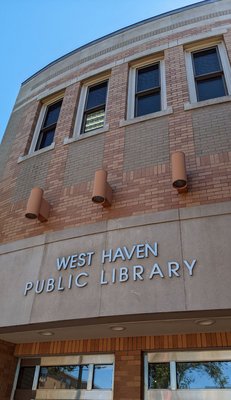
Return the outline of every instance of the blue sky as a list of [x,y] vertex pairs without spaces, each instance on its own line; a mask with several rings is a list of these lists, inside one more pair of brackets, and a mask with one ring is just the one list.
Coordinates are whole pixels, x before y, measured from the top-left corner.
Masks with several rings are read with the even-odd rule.
[[26,79],[52,61],[65,54],[89,42],[119,29],[140,21],[165,12],[191,4],[197,1],[183,0],[0,0],[0,35],[1,47],[0,80],[1,87],[0,94],[0,141],[4,132],[21,84]]

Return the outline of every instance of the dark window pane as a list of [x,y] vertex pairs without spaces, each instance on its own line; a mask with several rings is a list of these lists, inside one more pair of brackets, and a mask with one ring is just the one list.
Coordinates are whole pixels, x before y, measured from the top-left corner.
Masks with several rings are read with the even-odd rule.
[[86,389],[87,385],[88,373],[88,365],[70,365],[68,366],[45,367],[41,367],[38,385],[38,389]]
[[49,106],[48,105],[46,116],[44,121],[43,128],[55,123],[57,123],[57,122],[59,115],[61,107],[62,101],[61,99],[60,101],[56,103]]
[[112,382],[113,366],[111,365],[95,365],[94,368],[93,385],[93,389],[112,389]]
[[21,367],[20,370],[17,385],[17,389],[32,389],[32,386],[34,377],[35,367]]
[[155,64],[148,67],[140,69],[138,69],[137,74],[137,89],[136,91],[138,92],[154,88],[159,86],[159,64]]
[[41,132],[40,135],[39,139],[36,146],[35,150],[38,150],[46,147],[52,144],[53,142],[54,135],[55,131],[55,129],[52,129],[45,132]]
[[212,48],[207,50],[195,53],[193,53],[193,54],[195,73],[196,76],[213,72],[216,72],[221,70],[219,59],[216,48]]
[[224,84],[223,78],[224,77],[220,76],[214,78],[206,79],[199,81],[197,81],[197,85],[198,99],[200,101],[219,97],[227,95],[226,94],[226,92]]
[[148,388],[151,389],[166,389],[170,388],[170,364],[168,363],[149,363],[148,368]]
[[101,84],[93,86],[89,88],[87,101],[85,110],[88,110],[97,107],[106,103],[107,87],[107,82],[106,82],[101,83]]
[[135,115],[136,117],[144,115],[155,112],[160,111],[161,107],[160,102],[160,93],[158,92],[151,94],[137,97],[136,102],[136,111]]
[[156,64],[145,68],[139,69],[138,68],[137,75],[137,89],[136,91],[138,92],[146,90],[160,86],[159,85],[159,64]]
[[177,363],[177,381],[179,389],[206,389],[231,388],[231,361],[220,361],[218,362],[215,361],[211,362],[195,362]]

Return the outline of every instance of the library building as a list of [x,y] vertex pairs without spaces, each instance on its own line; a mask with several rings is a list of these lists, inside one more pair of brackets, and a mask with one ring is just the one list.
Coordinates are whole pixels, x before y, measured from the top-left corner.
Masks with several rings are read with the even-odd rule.
[[55,60],[22,83],[1,146],[0,164],[1,180],[0,213],[0,399],[6,400],[231,400],[231,31],[231,0],[206,0],[144,20],[95,40]]

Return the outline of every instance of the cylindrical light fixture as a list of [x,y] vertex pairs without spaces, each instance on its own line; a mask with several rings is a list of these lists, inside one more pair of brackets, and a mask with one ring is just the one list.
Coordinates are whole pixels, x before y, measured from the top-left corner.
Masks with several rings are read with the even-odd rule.
[[92,200],[95,203],[103,205],[105,207],[110,206],[112,201],[112,190],[110,186],[107,181],[107,172],[104,170],[97,170],[95,173],[94,185],[93,189]]
[[30,219],[34,219],[38,218],[40,222],[46,222],[48,219],[50,209],[50,205],[43,197],[43,189],[39,188],[40,187],[36,187],[31,190],[31,191],[27,204],[27,208],[26,210],[25,217]]
[[28,200],[27,207],[25,215],[25,217],[30,219],[34,219],[38,218],[40,211],[41,206],[43,197],[43,189],[39,188],[40,187],[36,187],[32,189]]
[[181,151],[176,151],[178,152],[174,152],[171,156],[172,170],[172,183],[173,187],[177,189],[179,193],[188,191],[187,190],[187,178],[186,171],[185,154]]

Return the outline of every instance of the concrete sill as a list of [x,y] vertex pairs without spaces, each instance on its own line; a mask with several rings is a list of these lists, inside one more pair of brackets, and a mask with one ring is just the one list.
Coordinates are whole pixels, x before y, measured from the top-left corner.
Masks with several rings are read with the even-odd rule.
[[122,127],[138,123],[157,118],[165,116],[173,113],[173,111],[172,107],[169,107],[165,110],[153,113],[138,117],[130,119],[125,120],[121,120],[119,123],[119,126]]
[[89,132],[81,135],[75,136],[70,138],[65,136],[63,144],[65,145],[68,144],[81,140],[94,136],[100,134],[104,133],[108,131],[109,131],[109,126],[108,123],[105,127],[95,130]]
[[198,102],[196,103],[188,103],[190,102],[184,103],[184,110],[186,111],[203,107],[229,102],[231,101],[231,96],[225,96],[217,98]]
[[42,154],[54,149],[55,146],[55,142],[54,141],[51,145],[39,150],[33,152],[24,156],[19,156],[18,160],[17,162],[19,163],[31,158]]

